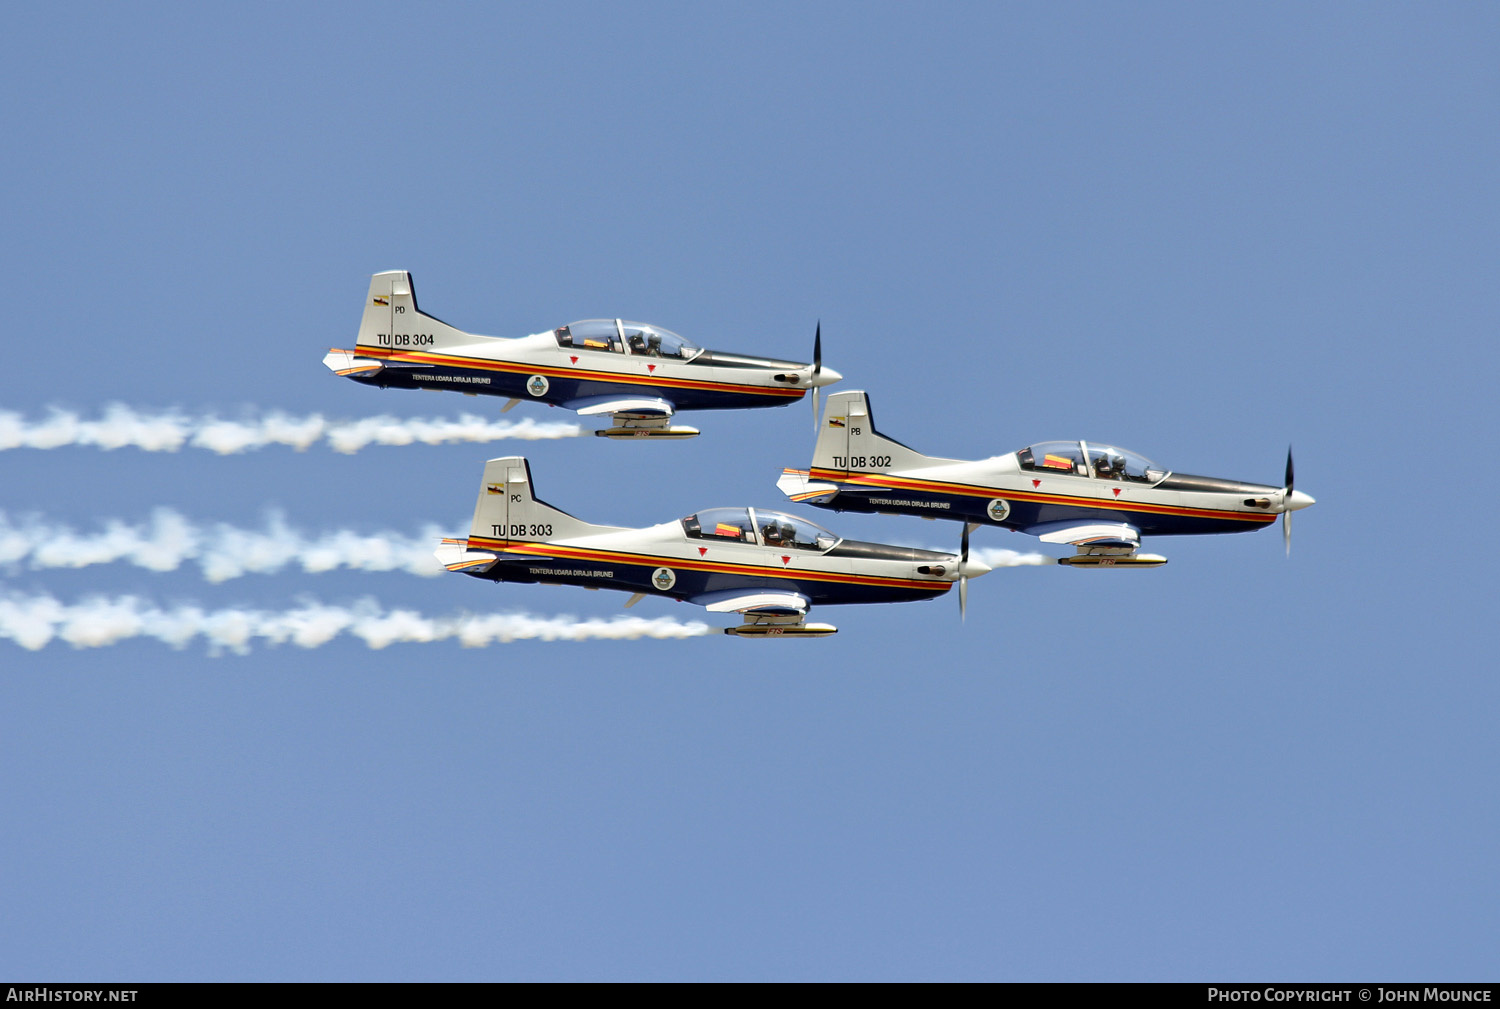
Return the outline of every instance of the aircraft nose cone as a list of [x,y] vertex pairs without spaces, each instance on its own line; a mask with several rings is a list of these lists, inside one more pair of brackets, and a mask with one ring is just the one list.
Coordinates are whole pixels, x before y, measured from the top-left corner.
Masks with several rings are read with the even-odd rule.
[[965,576],[972,578],[978,577],[991,572],[994,569],[989,565],[975,557],[971,554],[968,560],[961,565],[960,573]]
[[1302,509],[1310,506],[1315,503],[1315,499],[1311,496],[1301,491],[1293,490],[1285,505],[1284,511],[1293,511]]
[[811,379],[811,384],[815,387],[827,386],[840,381],[843,377],[840,373],[830,367],[824,366],[818,374]]

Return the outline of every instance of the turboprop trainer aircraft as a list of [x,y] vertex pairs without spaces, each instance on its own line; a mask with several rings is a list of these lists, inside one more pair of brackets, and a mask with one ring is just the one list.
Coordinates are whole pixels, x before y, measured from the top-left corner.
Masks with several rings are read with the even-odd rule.
[[512,339],[473,335],[460,331],[419,310],[409,272],[391,271],[373,275],[354,349],[331,349],[323,363],[336,374],[379,387],[442,389],[510,398],[502,413],[524,398],[563,407],[585,416],[608,415],[614,424],[594,434],[611,438],[661,437],[682,438],[698,435],[697,429],[669,424],[678,410],[732,409],[787,405],[812,390],[815,421],[818,389],[841,379],[839,372],[821,366],[820,325],[815,335],[813,363],[807,364],[706,350],[661,327],[615,319],[597,319],[575,322],[544,333]]
[[1009,454],[974,462],[928,457],[877,432],[867,395],[862,391],[831,394],[810,470],[785,469],[777,485],[790,499],[840,511],[898,513],[995,525],[1037,536],[1044,542],[1074,545],[1077,553],[1058,562],[1075,567],[1148,567],[1166,563],[1166,557],[1138,552],[1141,536],[1237,532],[1258,529],[1282,517],[1288,553],[1291,512],[1313,505],[1314,498],[1293,488],[1293,464],[1289,449],[1283,487],[1175,473],[1129,451],[1093,442],[1059,441],[1038,443]]
[[589,524],[536,499],[527,459],[509,456],[487,462],[469,537],[443,540],[435,555],[447,569],[498,582],[548,583],[617,589],[633,593],[627,607],[648,596],[661,596],[705,606],[711,612],[738,612],[746,622],[724,633],[746,637],[824,636],[837,632],[832,625],[804,622],[812,605],[891,602],[933,598],[959,584],[962,611],[968,580],[992,569],[967,555],[967,540],[961,555],[846,540],[809,521],[775,511],[743,507],[707,509],[678,520],[640,529]]

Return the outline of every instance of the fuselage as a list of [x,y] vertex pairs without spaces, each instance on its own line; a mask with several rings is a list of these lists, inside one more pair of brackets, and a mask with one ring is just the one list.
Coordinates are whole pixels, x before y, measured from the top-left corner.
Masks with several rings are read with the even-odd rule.
[[515,339],[476,337],[461,345],[426,350],[420,343],[424,334],[390,334],[398,346],[359,345],[350,353],[354,359],[380,364],[381,368],[347,373],[352,380],[379,387],[441,389],[571,406],[630,397],[652,397],[666,400],[677,410],[736,409],[785,405],[801,400],[809,388],[807,364],[693,348],[690,358],[606,347],[563,346],[556,331]]
[[1282,511],[1283,488],[1261,484],[1172,473],[1148,472],[1100,476],[1085,465],[1067,469],[1034,461],[1026,467],[1019,452],[980,461],[932,460],[933,465],[912,469],[871,472],[815,466],[806,472],[809,484],[834,484],[840,491],[828,501],[809,496],[806,501],[831,510],[909,514],[1028,530],[1054,523],[1084,521],[1123,522],[1135,527],[1143,535],[1181,535],[1251,531],[1272,523]]
[[597,533],[549,541],[475,536],[451,542],[470,552],[480,551],[496,555],[496,562],[485,569],[467,571],[476,577],[507,582],[564,584],[665,596],[680,600],[698,600],[711,594],[745,591],[776,591],[802,594],[813,605],[891,602],[925,599],[945,594],[957,578],[957,556],[940,552],[842,540],[820,548],[770,541],[752,519],[741,540],[729,539],[730,525],[712,518],[716,512],[748,511],[744,509],[715,509],[694,536],[688,519],[641,529],[604,529]]

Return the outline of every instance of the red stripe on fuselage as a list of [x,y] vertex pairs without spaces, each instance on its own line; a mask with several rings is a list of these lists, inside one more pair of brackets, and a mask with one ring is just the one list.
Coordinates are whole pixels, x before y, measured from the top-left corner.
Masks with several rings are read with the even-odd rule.
[[1110,510],[1196,517],[1206,517],[1262,524],[1275,522],[1276,514],[1252,513],[1151,503],[1138,500],[1109,499],[1055,494],[898,477],[887,474],[860,474],[814,467],[809,472],[809,478],[854,485],[896,490],[912,490],[971,497],[994,498],[1035,503],[1054,504]]
[[477,548],[517,557],[549,557],[648,566],[665,566],[688,570],[798,580],[944,591],[952,586],[949,582],[873,576],[736,562],[717,562],[662,555],[637,554],[620,551],[607,551],[538,542],[510,542],[482,537],[469,537],[468,544],[471,549]]

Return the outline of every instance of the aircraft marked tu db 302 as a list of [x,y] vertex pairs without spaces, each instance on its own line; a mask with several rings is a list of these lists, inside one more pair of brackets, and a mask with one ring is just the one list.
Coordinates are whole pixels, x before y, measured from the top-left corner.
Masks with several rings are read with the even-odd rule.
[[1074,545],[1077,552],[1058,561],[1073,567],[1150,567],[1166,563],[1166,557],[1138,552],[1141,536],[1240,532],[1270,526],[1280,514],[1289,554],[1291,512],[1313,505],[1313,497],[1294,489],[1292,456],[1289,449],[1282,487],[1171,472],[1140,456],[1113,446],[1083,441],[1045,442],[985,460],[967,461],[926,456],[876,431],[866,392],[832,393],[809,470],[785,469],[777,485],[792,500],[838,511],[905,514],[964,521],[965,529],[994,524],[1039,537],[1043,542]]

